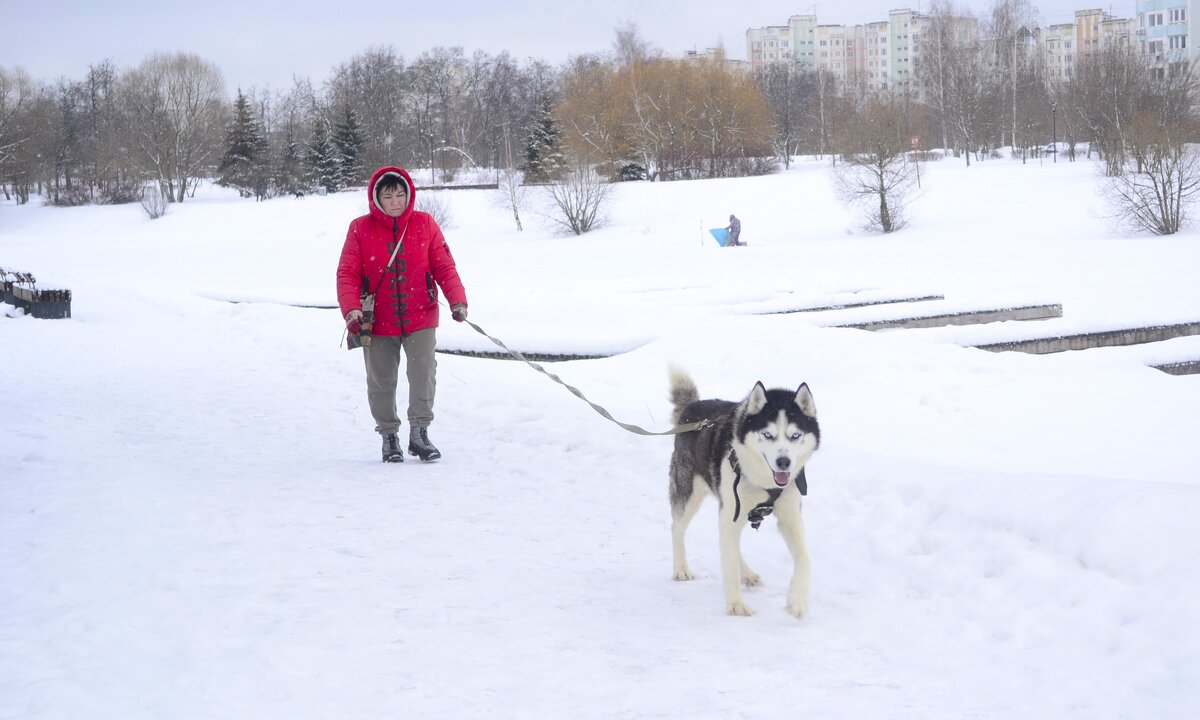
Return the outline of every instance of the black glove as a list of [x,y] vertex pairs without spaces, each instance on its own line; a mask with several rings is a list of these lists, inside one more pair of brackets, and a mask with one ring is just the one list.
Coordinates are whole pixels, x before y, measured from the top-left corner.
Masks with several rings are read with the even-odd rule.
[[467,304],[457,303],[451,306],[452,318],[458,322],[462,322],[466,320],[468,313]]

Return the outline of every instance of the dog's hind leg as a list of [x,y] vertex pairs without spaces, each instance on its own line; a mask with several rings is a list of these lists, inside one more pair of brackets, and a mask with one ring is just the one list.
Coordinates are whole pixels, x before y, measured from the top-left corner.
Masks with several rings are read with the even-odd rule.
[[752,587],[760,585],[762,581],[760,575],[751,569],[741,555],[739,542],[740,579],[742,583],[748,587]]
[[787,610],[798,618],[807,613],[811,566],[806,546],[803,520],[798,502],[780,502],[775,509],[780,531],[793,558],[794,569],[787,597]]
[[680,581],[693,580],[694,576],[690,570],[686,559],[685,536],[688,526],[705,499],[705,493],[699,490],[703,482],[696,478],[693,482],[693,492],[682,505],[672,502],[672,532],[674,575],[674,579]]

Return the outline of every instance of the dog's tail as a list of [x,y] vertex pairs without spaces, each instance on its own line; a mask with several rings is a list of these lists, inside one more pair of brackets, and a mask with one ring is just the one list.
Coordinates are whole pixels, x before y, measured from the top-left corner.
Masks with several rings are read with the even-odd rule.
[[668,398],[673,407],[671,419],[673,424],[679,424],[683,412],[686,407],[700,399],[697,387],[691,377],[681,368],[671,363],[669,367],[670,390]]

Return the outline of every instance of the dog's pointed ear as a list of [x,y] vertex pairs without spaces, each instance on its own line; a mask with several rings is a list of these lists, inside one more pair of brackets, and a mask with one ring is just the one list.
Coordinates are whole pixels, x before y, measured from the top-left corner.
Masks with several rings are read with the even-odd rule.
[[761,411],[767,405],[767,398],[765,386],[760,381],[755,384],[746,402],[748,415],[754,415]]
[[795,401],[805,415],[816,418],[816,413],[815,402],[811,393],[806,383],[802,383],[795,396]]

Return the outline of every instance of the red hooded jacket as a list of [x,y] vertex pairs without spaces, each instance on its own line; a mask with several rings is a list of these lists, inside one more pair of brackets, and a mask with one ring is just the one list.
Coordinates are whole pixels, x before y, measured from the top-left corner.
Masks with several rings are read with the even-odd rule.
[[[465,291],[449,248],[437,223],[429,213],[415,210],[415,187],[407,171],[397,167],[381,167],[374,173],[368,185],[369,213],[352,221],[349,226],[337,269],[337,296],[343,317],[352,310],[361,308],[361,296],[365,291],[376,292],[374,336],[401,336],[438,326],[437,287],[442,289],[450,305],[467,303]],[[374,191],[381,178],[389,173],[398,175],[407,187],[408,203],[401,216],[391,217],[382,210]],[[394,262],[385,268],[397,243],[402,244]]]

